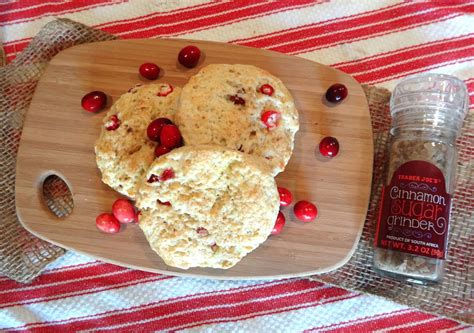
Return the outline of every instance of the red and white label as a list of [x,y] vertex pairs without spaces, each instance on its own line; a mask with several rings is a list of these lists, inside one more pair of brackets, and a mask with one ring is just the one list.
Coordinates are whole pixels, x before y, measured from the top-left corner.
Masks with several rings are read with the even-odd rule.
[[441,171],[433,164],[423,161],[411,161],[405,163],[398,168],[393,175],[390,183],[382,189],[382,197],[376,233],[375,242],[376,247],[398,251],[433,258],[444,259],[446,250],[451,202],[451,197],[446,191],[445,179]]

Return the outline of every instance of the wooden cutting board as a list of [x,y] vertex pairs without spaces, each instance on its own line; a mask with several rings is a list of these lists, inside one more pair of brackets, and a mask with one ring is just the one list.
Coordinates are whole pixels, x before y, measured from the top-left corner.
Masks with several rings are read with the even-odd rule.
[[[16,198],[18,216],[24,227],[37,236],[65,248],[79,251],[116,264],[158,273],[230,279],[301,276],[327,272],[341,266],[349,260],[359,240],[367,210],[371,183],[373,151],[372,133],[369,110],[362,87],[349,75],[323,65],[300,58],[263,50],[213,42],[160,39],[109,41],[76,46],[61,52],[50,62],[37,87],[25,122],[17,161]],[[310,200],[318,206],[319,214],[314,222],[305,224],[297,221],[291,207],[282,209],[288,223],[279,236],[272,236],[262,245],[229,270],[207,269],[198,268],[182,270],[167,266],[150,248],[138,225],[127,225],[117,235],[104,234],[96,229],[95,219],[98,214],[110,211],[112,203],[121,196],[100,181],[100,174],[95,162],[94,143],[100,132],[101,120],[106,113],[93,114],[83,111],[80,104],[82,96],[93,90],[105,91],[114,101],[136,83],[149,82],[138,75],[138,67],[145,62],[154,62],[164,69],[164,75],[157,80],[182,86],[205,65],[213,63],[234,63],[249,64],[264,68],[281,79],[292,93],[300,114],[300,129],[296,136],[295,150],[286,170],[277,177],[277,184],[291,189],[296,200]],[[45,178],[52,174],[59,175],[68,185],[73,195],[74,209],[66,218],[57,218],[44,203],[42,186]],[[180,49],[189,44],[197,45],[203,52],[199,66],[188,70],[177,63],[177,55]],[[319,140],[328,135],[336,137],[341,145],[339,155],[332,159],[322,158],[318,151]],[[347,86],[350,95],[339,105],[329,105],[324,98],[325,90],[334,83],[341,83]]]

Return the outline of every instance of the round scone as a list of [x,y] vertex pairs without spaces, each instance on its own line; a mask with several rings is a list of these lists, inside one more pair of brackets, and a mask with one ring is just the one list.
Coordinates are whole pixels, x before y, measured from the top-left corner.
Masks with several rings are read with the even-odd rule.
[[181,90],[179,87],[172,87],[168,84],[161,83],[137,86],[131,89],[117,100],[103,119],[103,124],[100,136],[95,144],[96,162],[102,174],[103,182],[119,192],[131,198],[135,198],[140,181],[155,157],[154,152],[155,143],[148,139],[146,131],[147,127],[152,120],[163,117],[173,120]]
[[183,88],[175,121],[179,127],[186,144],[215,144],[266,158],[272,170],[273,175],[283,171],[293,151],[295,133],[299,128],[298,113],[291,95],[280,79],[261,69],[253,66],[247,65],[212,64],[205,67],[198,73],[192,77]]
[[219,146],[202,145],[178,148],[154,161],[147,172],[146,178],[139,190],[136,203],[141,212],[139,224],[152,248],[164,261],[167,265],[184,269],[196,267],[230,268],[267,239],[273,228],[279,209],[279,197],[276,184],[269,168],[262,159]]

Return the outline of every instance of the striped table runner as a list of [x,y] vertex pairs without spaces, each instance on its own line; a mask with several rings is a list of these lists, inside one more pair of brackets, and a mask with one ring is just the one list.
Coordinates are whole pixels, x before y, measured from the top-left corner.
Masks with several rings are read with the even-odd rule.
[[[332,66],[352,75],[360,82],[393,88],[399,79],[410,74],[430,71],[455,75],[465,81],[469,89],[472,109],[474,102],[474,1],[399,2],[391,1],[312,1],[304,0],[282,1],[132,1],[82,1],[0,0],[0,37],[8,62],[13,61],[43,25],[57,17],[66,17],[124,38],[175,37],[218,41],[268,49],[300,56]],[[106,330],[115,332],[142,331],[164,331],[313,332],[362,332],[373,331],[396,332],[445,332],[470,331],[472,327],[432,315],[377,297],[354,292],[304,279],[290,279],[270,281],[218,281],[172,277],[142,272],[103,263],[73,252],[69,253],[49,266],[43,275],[30,285],[23,285],[0,276],[0,329],[11,331],[34,331],[57,332]]]

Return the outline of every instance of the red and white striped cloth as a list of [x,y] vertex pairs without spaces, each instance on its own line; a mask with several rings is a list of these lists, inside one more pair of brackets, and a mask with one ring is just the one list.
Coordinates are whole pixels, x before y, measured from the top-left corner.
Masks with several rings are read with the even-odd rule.
[[[300,56],[332,66],[353,75],[358,81],[393,88],[399,79],[410,74],[430,71],[455,75],[465,81],[469,88],[471,109],[474,103],[474,1],[401,2],[389,1],[316,1],[300,0],[271,2],[258,0],[225,2],[207,1],[111,1],[107,0],[85,1],[0,0],[0,37],[10,62],[25,47],[42,26],[57,16],[71,19],[125,38],[177,37],[218,41],[269,49]],[[432,315],[373,296],[352,292],[303,279],[292,279],[269,281],[219,281],[172,277],[142,272],[103,263],[70,251],[50,266],[32,285],[23,285],[0,276],[0,329],[11,331],[76,331],[80,330],[141,331],[163,330],[265,332],[270,331],[293,332],[364,332],[368,331],[409,332],[454,332],[471,330],[472,327]]]

